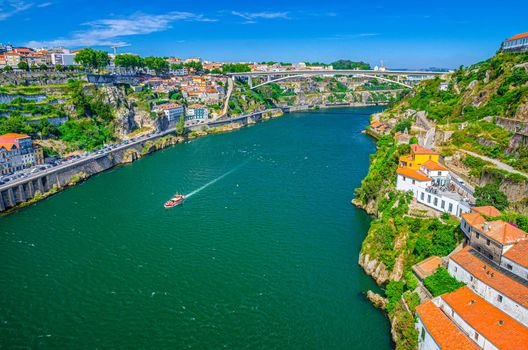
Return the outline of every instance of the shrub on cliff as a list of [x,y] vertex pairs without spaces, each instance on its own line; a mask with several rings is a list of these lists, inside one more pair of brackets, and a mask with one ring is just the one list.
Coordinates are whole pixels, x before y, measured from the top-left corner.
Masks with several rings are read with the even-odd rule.
[[431,293],[435,297],[442,294],[454,291],[466,284],[458,281],[448,273],[448,271],[443,267],[439,267],[436,272],[432,275],[424,279],[424,284]]
[[509,204],[507,197],[504,193],[500,191],[498,182],[492,184],[488,184],[482,187],[477,187],[474,194],[476,201],[476,206],[493,206],[500,210],[504,210]]

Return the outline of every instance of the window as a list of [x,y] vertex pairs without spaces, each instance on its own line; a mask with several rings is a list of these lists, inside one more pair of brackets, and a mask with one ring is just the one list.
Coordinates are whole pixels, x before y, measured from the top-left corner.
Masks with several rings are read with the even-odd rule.
[[470,282],[473,282],[474,277],[472,276],[470,276]]
[[488,258],[491,259],[493,259],[493,255],[492,254],[488,254]]
[[512,268],[513,268],[511,264],[506,264],[507,269],[512,270]]
[[503,296],[502,295],[498,295],[497,297],[497,301],[500,303],[502,303],[503,299]]
[[481,252],[481,247],[479,247],[481,246],[477,247],[477,251],[480,252]]
[[415,180],[413,178],[412,182],[413,186],[415,184]]
[[439,170],[438,175],[439,176],[441,176],[441,172]]
[[436,196],[434,199],[434,206],[438,206],[438,199]]
[[457,271],[457,267],[455,265],[454,270],[455,274]]
[[425,196],[424,195],[423,191],[421,194],[421,200],[423,201]]
[[477,340],[478,342],[479,336],[479,335],[476,331],[474,335],[475,340]]
[[489,247],[490,244],[490,241],[488,238],[486,243]]
[[431,195],[428,195],[428,197],[427,202],[430,203],[431,203]]
[[444,209],[445,207],[445,200],[442,200],[441,203],[441,208]]
[[422,327],[421,336],[422,341],[424,341],[425,337],[425,328]]
[[476,239],[479,239],[480,238],[480,234],[478,233],[476,233]]
[[449,203],[448,210],[450,212],[452,212],[453,207],[452,203]]

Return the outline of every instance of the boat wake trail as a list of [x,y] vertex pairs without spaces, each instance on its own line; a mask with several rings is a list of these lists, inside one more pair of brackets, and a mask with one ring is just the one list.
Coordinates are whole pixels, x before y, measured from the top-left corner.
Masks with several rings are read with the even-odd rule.
[[196,194],[200,192],[206,188],[210,186],[227,176],[231,174],[246,164],[248,162],[244,162],[236,167],[209,182],[197,189],[193,191],[186,195],[185,196],[186,200],[187,199]]

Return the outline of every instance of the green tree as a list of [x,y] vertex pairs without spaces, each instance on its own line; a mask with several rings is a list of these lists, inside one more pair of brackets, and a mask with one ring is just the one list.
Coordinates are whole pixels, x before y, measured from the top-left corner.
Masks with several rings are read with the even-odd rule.
[[141,57],[136,55],[126,54],[120,54],[115,57],[114,63],[117,67],[130,68],[140,68],[144,66],[144,63]]
[[184,67],[183,63],[173,63],[175,64],[171,64],[170,68],[173,70],[179,70],[183,68]]
[[234,64],[224,64],[222,67],[223,74],[224,73],[244,72],[249,72],[252,70],[251,69],[248,64],[236,63],[232,63]]
[[55,65],[54,69],[57,71],[61,72],[65,70],[66,69],[63,65],[59,64],[58,64],[56,65]]
[[13,133],[17,133],[28,134],[32,131],[30,126],[25,123],[25,119],[22,115],[18,114],[13,114],[7,118],[0,118],[0,134]]
[[43,64],[39,66],[39,69],[42,70],[46,70],[49,68],[44,64]]
[[476,187],[474,195],[476,200],[476,206],[485,206],[490,205],[495,207],[500,210],[503,210],[508,207],[509,203],[507,197],[504,193],[500,191],[499,185],[498,183],[488,184],[482,187]]
[[86,48],[79,51],[75,56],[74,60],[75,62],[91,69],[100,69],[104,68],[110,64],[110,58],[107,52],[96,50],[90,48]]
[[26,71],[29,70],[29,66],[27,62],[22,61],[18,63],[17,66],[19,69],[26,70]]
[[3,69],[4,72],[12,71],[14,69],[10,66],[5,66]]
[[184,117],[182,114],[178,123],[176,123],[176,134],[181,135],[183,135],[185,131],[185,124]]
[[147,57],[143,59],[144,64],[150,69],[154,70],[157,74],[161,74],[166,72],[169,68],[169,63],[164,59],[160,57],[156,57],[152,56],[151,57]]
[[203,64],[200,62],[196,62],[192,61],[194,62],[189,62],[184,64],[184,66],[191,70],[200,71],[204,70],[203,69]]

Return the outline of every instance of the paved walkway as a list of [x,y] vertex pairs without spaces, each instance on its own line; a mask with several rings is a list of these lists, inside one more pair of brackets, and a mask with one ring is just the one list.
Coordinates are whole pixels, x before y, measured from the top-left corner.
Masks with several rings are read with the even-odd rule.
[[473,156],[480,158],[493,164],[498,168],[509,172],[514,173],[528,177],[528,174],[517,170],[510,166],[496,159],[481,155],[474,152],[469,151],[461,149],[460,151]]

